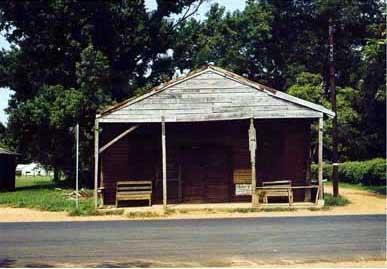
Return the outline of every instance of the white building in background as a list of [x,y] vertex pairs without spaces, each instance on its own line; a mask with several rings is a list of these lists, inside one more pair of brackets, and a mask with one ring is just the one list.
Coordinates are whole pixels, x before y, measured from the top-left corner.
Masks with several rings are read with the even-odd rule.
[[16,173],[17,175],[28,176],[45,176],[52,175],[52,171],[49,171],[44,168],[41,164],[37,163],[31,163],[29,164],[18,164],[16,168]]

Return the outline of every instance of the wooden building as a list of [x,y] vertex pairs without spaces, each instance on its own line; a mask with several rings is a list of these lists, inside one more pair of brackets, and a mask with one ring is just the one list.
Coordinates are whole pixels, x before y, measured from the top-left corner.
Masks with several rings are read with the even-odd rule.
[[[319,190],[322,183],[322,126],[324,114],[332,118],[335,113],[323,107],[289,95],[249,80],[221,68],[210,65],[180,78],[161,85],[141,96],[129,99],[110,108],[97,115],[95,123],[95,202],[97,206],[97,189],[103,188],[103,204],[114,204],[115,200],[117,181],[152,181],[152,202],[162,204],[185,202],[218,202],[251,201],[251,194],[265,182],[287,180],[291,182],[295,201],[304,201],[308,193],[306,186],[310,186],[310,169],[311,123],[319,120]],[[260,199],[253,194],[253,203],[258,203],[254,199]]]
[[11,191],[15,190],[15,180],[16,162],[16,158],[18,154],[2,148],[0,148],[0,191]]

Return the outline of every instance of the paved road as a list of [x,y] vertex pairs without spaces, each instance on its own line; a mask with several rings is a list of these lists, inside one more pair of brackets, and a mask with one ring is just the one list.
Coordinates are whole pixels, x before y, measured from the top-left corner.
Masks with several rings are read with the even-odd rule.
[[154,262],[165,262],[165,265],[200,265],[209,266],[214,265],[227,266],[236,261],[266,261],[295,260],[299,261],[374,258],[384,258],[386,249],[386,220],[384,215],[372,215],[368,216],[346,216],[259,218],[180,220],[89,222],[27,223],[0,223],[0,267],[5,266],[47,265],[51,263],[77,263],[82,264],[93,262],[98,266],[112,266],[114,260],[124,266],[136,265],[141,266],[158,265]]

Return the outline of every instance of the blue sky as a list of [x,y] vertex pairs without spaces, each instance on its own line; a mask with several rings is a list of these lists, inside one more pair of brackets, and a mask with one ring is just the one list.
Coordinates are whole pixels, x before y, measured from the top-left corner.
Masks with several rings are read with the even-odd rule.
[[[203,18],[205,14],[209,9],[211,5],[215,3],[219,3],[220,5],[225,6],[227,11],[233,11],[238,9],[243,10],[245,6],[245,0],[208,0],[202,4],[197,13],[196,18],[199,19]],[[7,122],[7,116],[4,110],[8,105],[8,101],[12,95],[12,91],[6,88],[0,88],[0,122],[5,123]],[[2,33],[0,31],[0,49],[9,49],[9,43],[5,39]],[[145,0],[147,8],[151,10],[156,8],[156,0]]]

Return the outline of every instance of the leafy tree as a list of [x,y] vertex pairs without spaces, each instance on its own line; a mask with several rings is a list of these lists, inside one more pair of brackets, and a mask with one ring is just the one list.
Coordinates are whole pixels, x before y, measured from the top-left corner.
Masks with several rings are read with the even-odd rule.
[[301,72],[296,79],[296,83],[291,86],[288,91],[289,94],[296,96],[302,99],[307,100],[314,103],[326,106],[329,102],[324,95],[323,86],[323,80],[321,74],[316,74],[305,72]]
[[5,126],[0,122],[0,147],[5,147],[6,141],[5,143],[6,139],[7,131]]
[[[258,1],[248,0],[244,10],[228,13],[219,5],[213,5],[203,21],[191,20],[181,25],[175,34],[174,64],[182,70],[196,67],[211,62],[232,70],[254,80],[283,91],[289,91],[298,96],[329,107],[328,46],[328,23],[331,18],[335,26],[335,60],[339,110],[338,114],[339,128],[341,133],[340,144],[341,159],[361,159],[384,155],[385,143],[385,80],[384,76],[385,60],[384,24],[383,5],[380,1],[319,1],[286,1],[272,0]],[[349,144],[347,137],[355,137],[356,143]],[[326,133],[328,138],[329,127]],[[331,145],[328,140],[326,145]]]
[[[10,51],[0,51],[0,87],[8,87],[15,91],[9,106],[8,142],[29,158],[54,167],[70,176],[73,170],[73,134],[68,130],[79,121],[81,128],[81,150],[84,168],[91,168],[93,135],[92,130],[95,114],[105,105],[123,100],[171,77],[177,67],[182,70],[195,68],[211,62],[273,87],[328,106],[327,48],[328,20],[332,19],[336,25],[335,40],[335,61],[337,74],[340,139],[340,150],[343,160],[383,156],[385,147],[385,33],[383,5],[379,0],[328,1],[316,0],[312,1],[248,0],[244,10],[230,13],[218,4],[213,5],[203,21],[188,18],[204,0],[157,1],[157,9],[148,13],[143,0],[99,1],[15,1],[10,0],[0,2],[0,30],[6,30],[6,39],[14,45]],[[173,14],[180,14],[179,19],[171,20]],[[173,52],[173,57],[166,56],[166,51]],[[327,135],[326,146],[330,143]],[[353,138],[350,144],[347,137]],[[329,158],[329,147],[326,151]]]
[[[156,83],[165,74],[170,74],[172,69],[168,70],[163,63],[169,60],[159,56],[169,48],[171,31],[191,14],[190,11],[177,22],[169,19],[172,14],[178,13],[200,1],[190,0],[167,1],[157,0],[157,9],[148,13],[143,0],[126,0],[110,2],[102,1],[71,1],[67,0],[49,1],[8,1],[0,2],[0,31],[6,31],[6,39],[14,45],[11,51],[0,51],[0,86],[6,86],[15,91],[9,106],[9,130],[12,137],[12,144],[30,160],[35,160],[55,168],[57,172],[63,171],[69,178],[73,171],[73,134],[68,130],[79,121],[81,129],[81,149],[84,168],[90,167],[92,159],[92,128],[95,116],[98,110],[110,103],[119,101],[132,95],[135,89],[144,86],[146,82]],[[145,75],[152,63],[163,68],[154,68],[149,78],[145,80]]]
[[[73,89],[66,90],[60,85],[55,86],[43,86],[37,94],[32,98],[9,109],[9,132],[13,134],[17,138],[15,146],[18,152],[22,152],[27,160],[36,160],[53,167],[65,171],[70,170],[72,161],[71,154],[71,142],[73,141],[69,136],[69,131],[68,127],[73,124],[75,116],[79,114],[78,110],[80,106],[81,96],[79,92]],[[56,177],[58,177],[58,170],[56,170]]]
[[[343,88],[337,87],[337,99],[338,123],[340,127],[338,131],[339,152],[342,160],[346,160],[359,154],[359,150],[358,145],[362,144],[362,140],[357,124],[359,120],[359,114],[353,109],[358,92],[350,87]],[[322,75],[303,72],[297,78],[295,84],[290,87],[288,93],[298,97],[324,106],[330,108],[330,102],[324,94]],[[325,152],[326,157],[330,159],[331,151],[331,135],[332,121],[328,119],[325,122],[324,140]],[[317,137],[317,127],[315,123],[313,127],[314,132],[313,133],[314,137]],[[351,140],[347,139],[351,136]]]
[[[385,157],[386,141],[386,78],[384,74],[385,72],[386,60],[386,42],[384,38],[369,38],[362,54],[363,61],[358,74],[360,78],[358,84],[360,91],[357,101],[358,101],[356,106],[361,116],[358,126],[363,142],[360,146],[362,154],[358,157],[365,160],[375,156]],[[385,32],[380,34],[380,36],[385,36]]]

